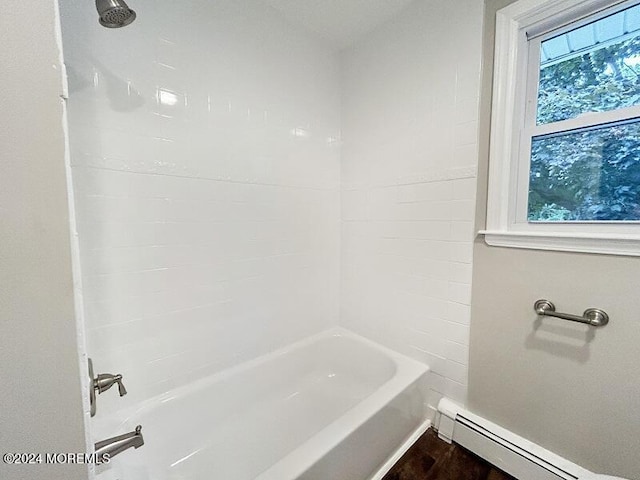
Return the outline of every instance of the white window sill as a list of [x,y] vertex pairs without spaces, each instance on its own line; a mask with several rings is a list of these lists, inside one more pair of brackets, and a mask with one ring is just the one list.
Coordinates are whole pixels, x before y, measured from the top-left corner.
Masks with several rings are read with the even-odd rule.
[[573,233],[540,233],[486,230],[478,232],[483,235],[487,244],[493,246],[515,248],[571,252],[634,256],[640,256],[640,236],[636,235],[589,234]]

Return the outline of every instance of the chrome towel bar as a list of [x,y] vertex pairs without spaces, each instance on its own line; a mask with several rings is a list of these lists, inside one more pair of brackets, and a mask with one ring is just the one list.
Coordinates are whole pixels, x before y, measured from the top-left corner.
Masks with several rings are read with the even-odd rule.
[[595,308],[590,308],[584,311],[583,316],[557,312],[555,310],[555,305],[551,302],[545,299],[540,299],[535,302],[534,309],[537,315],[554,317],[576,322],[587,324],[596,327],[605,326],[609,321],[609,317],[607,313],[602,310]]

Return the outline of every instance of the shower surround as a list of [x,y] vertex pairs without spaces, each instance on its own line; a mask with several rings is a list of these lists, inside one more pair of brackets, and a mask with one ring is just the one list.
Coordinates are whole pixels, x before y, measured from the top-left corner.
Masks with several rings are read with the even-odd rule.
[[77,209],[88,351],[98,372],[121,372],[130,394],[122,398],[105,394],[98,397],[98,414],[121,408],[268,352],[338,323],[339,247],[339,71],[336,53],[283,21],[274,10],[251,1],[186,2],[182,1],[137,2],[138,19],[127,28],[112,30],[99,27],[92,2],[61,1],[65,60],[69,77],[70,98],[68,104],[72,171]]
[[477,159],[479,89],[483,2],[475,0],[437,1],[414,1],[394,18],[342,53],[342,208],[341,325],[429,365],[432,372],[428,402],[431,412],[443,395],[465,405],[467,397],[468,356]]
[[112,418],[182,388],[339,325],[431,366],[427,387],[421,388],[422,402],[433,409],[443,394],[464,404],[466,397],[472,240],[475,191],[477,116],[482,4],[474,0],[416,0],[396,16],[340,52],[333,43],[284,19],[282,13],[260,0],[133,1],[138,18],[128,27],[111,31],[98,26],[94,6],[81,0],[61,0],[64,53],[70,92],[68,107],[72,172],[80,248],[86,343],[97,372],[121,373],[130,394],[122,398],[107,393],[98,397],[98,417]]

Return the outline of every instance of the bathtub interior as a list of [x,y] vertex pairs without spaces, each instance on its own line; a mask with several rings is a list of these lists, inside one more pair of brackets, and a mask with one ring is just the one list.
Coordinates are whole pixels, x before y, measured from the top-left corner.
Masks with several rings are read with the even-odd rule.
[[[423,375],[426,367],[414,363],[407,365],[396,355],[373,346],[340,328],[320,335],[158,397],[133,410],[121,412],[102,422],[99,428],[105,432],[131,429],[138,423],[144,425],[145,446],[133,455],[126,455],[99,471],[99,480],[107,480],[109,474],[124,480],[205,480],[207,472],[216,472],[214,478],[250,480],[279,464],[275,472],[263,478],[295,478],[356,430],[372,415],[383,412],[377,423],[395,423],[405,435],[404,423],[414,425],[422,417],[422,401],[408,409],[406,399],[395,400],[405,404],[388,406],[407,386]],[[293,462],[282,461],[296,451]],[[384,427],[375,435],[385,435]],[[311,442],[307,449],[301,447]],[[394,438],[395,447],[400,443]]]

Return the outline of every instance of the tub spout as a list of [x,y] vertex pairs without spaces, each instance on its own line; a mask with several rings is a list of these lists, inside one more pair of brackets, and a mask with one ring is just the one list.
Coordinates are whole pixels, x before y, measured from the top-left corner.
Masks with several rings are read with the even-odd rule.
[[134,431],[98,442],[95,445],[95,452],[97,456],[97,462],[102,463],[124,451],[132,447],[136,449],[144,445],[144,440],[141,432],[142,426],[138,425]]

